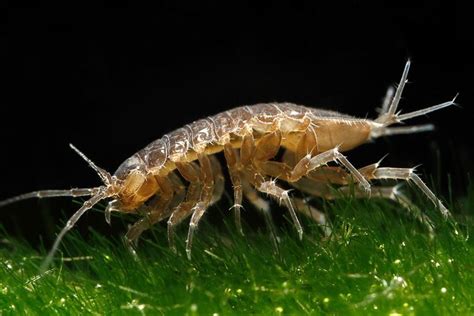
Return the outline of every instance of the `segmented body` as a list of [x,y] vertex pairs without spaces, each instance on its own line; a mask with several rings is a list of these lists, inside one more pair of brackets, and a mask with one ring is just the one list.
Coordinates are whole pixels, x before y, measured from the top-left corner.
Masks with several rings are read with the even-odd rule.
[[[313,127],[315,132],[321,141],[317,149],[318,152],[340,145],[339,150],[344,151],[350,149],[353,138],[359,138],[363,141],[369,137],[371,125],[369,121],[333,111],[312,108],[291,103],[262,103],[254,105],[238,107],[194,122],[167,134],[143,148],[121,165],[115,174],[120,178],[135,166],[142,165],[150,172],[159,175],[165,175],[176,168],[174,162],[189,162],[197,159],[198,153],[214,154],[223,150],[225,144],[232,143],[233,147],[239,148],[244,136],[252,133],[257,138],[270,132],[279,131],[283,134],[282,147],[294,148],[297,141],[293,136],[300,137],[309,127]],[[347,129],[356,130],[358,135],[347,135]],[[339,139],[341,134],[346,134],[344,140]],[[337,134],[333,138],[332,133]]]
[[[397,90],[389,89],[377,119],[361,119],[332,111],[317,109],[290,103],[267,103],[238,107],[194,122],[176,130],[151,143],[123,162],[113,175],[98,167],[75,147],[70,145],[99,175],[104,185],[94,188],[38,191],[25,194],[0,202],[0,207],[21,200],[34,197],[69,196],[92,196],[69,220],[58,236],[42,268],[48,267],[63,237],[86,211],[102,199],[111,198],[105,211],[106,219],[110,224],[110,215],[112,211],[133,213],[145,215],[127,231],[126,238],[132,248],[142,233],[156,223],[167,219],[169,243],[174,248],[174,227],[191,215],[186,248],[189,259],[194,233],[206,209],[221,197],[224,189],[224,174],[215,154],[224,152],[226,167],[233,186],[235,223],[243,235],[239,212],[244,197],[265,215],[267,223],[271,224],[269,203],[258,193],[263,193],[280,202],[288,209],[300,238],[304,235],[298,218],[297,211],[319,222],[326,234],[332,233],[323,213],[299,198],[292,196],[278,184],[282,181],[309,194],[327,199],[334,199],[340,196],[327,188],[327,183],[338,185],[341,192],[348,192],[350,182],[358,184],[352,192],[358,197],[380,196],[401,203],[409,211],[417,208],[394,186],[377,186],[373,181],[386,178],[413,182],[435,205],[447,219],[451,213],[411,168],[379,167],[380,161],[357,169],[342,153],[380,136],[398,134],[406,134],[431,130],[433,125],[391,127],[389,126],[455,104],[453,100],[409,113],[401,114],[396,112],[407,78],[410,62],[407,62]],[[416,212],[419,219],[431,228],[430,220],[422,212]],[[276,159],[281,148],[286,149],[281,159]]]

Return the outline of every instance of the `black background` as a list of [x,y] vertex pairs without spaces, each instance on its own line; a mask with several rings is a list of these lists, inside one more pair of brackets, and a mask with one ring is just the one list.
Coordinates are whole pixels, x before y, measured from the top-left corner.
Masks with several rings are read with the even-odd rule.
[[[434,176],[436,189],[447,195],[449,174],[456,196],[465,194],[469,173],[473,166],[471,145],[474,69],[474,39],[469,8],[455,2],[428,1],[411,6],[397,7],[400,2],[365,4],[358,1],[340,2],[329,8],[316,1],[279,5],[270,2],[227,4],[223,2],[197,2],[171,1],[159,2],[148,8],[102,4],[88,7],[58,7],[57,3],[37,9],[13,8],[13,2],[9,2],[8,15],[1,42],[1,72],[5,80],[0,94],[1,184],[0,198],[38,189],[98,186],[100,180],[67,145],[72,142],[98,164],[111,172],[126,158],[151,141],[174,129],[199,118],[240,105],[274,101],[285,101],[336,110],[358,116],[374,117],[388,85],[398,82],[406,59],[411,57],[413,65],[400,109],[410,111],[449,100],[459,91],[458,105],[416,120],[412,123],[432,122],[438,126],[434,133],[394,137],[363,146],[348,156],[358,166],[374,162],[387,153],[391,153],[383,164],[394,166],[411,166],[421,164],[420,172]],[[65,208],[69,214],[76,207],[66,198],[41,202],[27,201],[1,209],[0,219],[8,231],[36,239],[39,233],[54,231],[54,222],[45,220],[44,210]],[[50,211],[59,221],[60,211]]]

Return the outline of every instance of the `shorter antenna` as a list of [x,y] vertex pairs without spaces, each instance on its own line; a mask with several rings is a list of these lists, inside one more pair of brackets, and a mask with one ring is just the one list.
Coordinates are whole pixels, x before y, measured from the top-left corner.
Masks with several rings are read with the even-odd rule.
[[90,167],[94,169],[99,176],[106,185],[111,185],[112,183],[111,177],[110,173],[99,167],[83,153],[72,144],[70,142],[69,146],[80,156],[88,163]]

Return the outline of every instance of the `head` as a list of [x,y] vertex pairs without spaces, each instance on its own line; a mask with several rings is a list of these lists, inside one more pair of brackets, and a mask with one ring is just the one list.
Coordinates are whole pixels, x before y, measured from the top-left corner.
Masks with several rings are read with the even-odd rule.
[[136,154],[123,162],[119,167],[113,176],[109,173],[101,168],[97,167],[94,163],[81,152],[71,144],[71,148],[77,152],[97,173],[103,182],[103,186],[96,188],[98,191],[103,192],[104,198],[113,198],[112,202],[116,207],[115,211],[132,212],[139,207],[152,196],[156,194],[159,189],[158,183],[153,175],[147,172],[143,160]]
[[[145,164],[137,154],[128,159],[121,165],[113,176],[103,169],[97,166],[81,152],[70,143],[70,147],[75,151],[97,172],[103,183],[101,186],[89,189],[80,189],[89,193],[80,195],[92,195],[92,197],[82,205],[80,209],[73,214],[65,226],[58,235],[48,255],[42,265],[41,269],[44,270],[48,267],[63,237],[75,224],[86,211],[102,200],[108,198],[112,198],[105,211],[106,221],[110,224],[110,214],[112,211],[129,212],[133,212],[152,196],[156,194],[159,190],[159,186],[153,175],[146,172]],[[78,196],[71,191],[62,191],[61,196],[67,195]],[[50,196],[60,196],[58,194]]]
[[[41,267],[43,271],[48,267],[61,241],[64,236],[86,212],[99,202],[107,198],[112,198],[105,211],[106,222],[110,223],[110,215],[112,211],[129,212],[135,212],[146,201],[155,194],[159,192],[159,186],[155,177],[147,169],[145,163],[137,153],[125,161],[118,169],[114,175],[97,166],[79,150],[70,143],[70,147],[77,153],[94,169],[101,179],[104,184],[98,187],[63,190],[47,190],[37,191],[19,195],[0,202],[0,207],[23,200],[33,198],[71,196],[75,197],[84,196],[92,196],[70,217],[65,226],[58,235],[49,253]],[[150,151],[153,155],[149,155],[148,159],[157,157],[164,161],[161,155],[156,155],[156,151]]]
[[119,167],[112,178],[113,182],[114,199],[109,203],[108,212],[115,211],[128,212],[132,212],[142,205],[148,199],[159,191],[159,187],[155,177],[146,170],[144,162],[137,153],[123,162]]

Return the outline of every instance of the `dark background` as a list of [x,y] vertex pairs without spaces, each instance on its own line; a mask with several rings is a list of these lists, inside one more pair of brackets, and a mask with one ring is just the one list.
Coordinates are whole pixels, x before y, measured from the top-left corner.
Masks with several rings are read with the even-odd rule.
[[[433,186],[447,197],[449,181],[456,197],[465,194],[472,163],[472,120],[474,69],[474,39],[469,8],[455,2],[430,1],[409,7],[395,7],[399,2],[364,4],[357,1],[339,2],[333,7],[324,7],[317,1],[280,5],[267,2],[256,4],[218,4],[213,2],[169,1],[148,8],[94,6],[78,8],[51,5],[36,9],[18,9],[9,3],[7,23],[2,27],[1,72],[5,79],[0,97],[1,185],[0,199],[38,189],[98,186],[100,180],[79,157],[69,149],[68,143],[73,143],[99,165],[113,172],[123,160],[151,141],[174,129],[199,118],[240,105],[274,101],[285,101],[336,110],[363,117],[374,117],[388,85],[398,82],[407,57],[413,62],[401,109],[410,111],[449,100],[459,91],[458,107],[452,107],[415,120],[411,123],[433,122],[438,127],[434,133],[394,137],[363,146],[348,156],[358,166],[374,162],[387,153],[391,153],[383,164],[393,166],[411,166],[421,164],[420,170],[425,178],[434,177]],[[66,199],[54,199],[47,201],[27,201],[6,207],[0,211],[0,220],[8,231],[36,240],[39,233],[54,236],[55,226],[62,217],[60,208],[69,214],[78,206]],[[88,215],[87,220],[97,221],[96,227],[103,226],[102,216]]]

